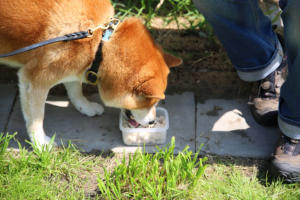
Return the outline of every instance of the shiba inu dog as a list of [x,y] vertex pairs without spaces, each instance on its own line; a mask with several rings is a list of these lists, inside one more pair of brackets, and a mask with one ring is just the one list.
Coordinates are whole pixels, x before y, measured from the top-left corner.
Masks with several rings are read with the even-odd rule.
[[[165,98],[164,92],[167,86],[167,78],[170,67],[178,66],[182,63],[181,59],[166,53],[154,42],[144,25],[138,19],[129,18],[119,23],[109,40],[102,42],[102,60],[98,66],[97,79],[97,84],[100,96],[105,105],[123,109],[130,115],[132,123],[139,124],[145,124],[152,123],[155,118],[155,106],[158,101]],[[78,111],[88,116],[102,115],[104,109],[101,105],[87,100],[82,93],[82,83],[87,82],[85,74],[94,61],[104,30],[100,28],[93,32],[92,36],[83,39],[65,42],[59,42],[48,45],[20,54],[0,59],[1,63],[20,68],[18,72],[20,100],[28,134],[31,140],[41,145],[48,144],[51,139],[44,133],[43,124],[45,102],[50,88],[62,82],[65,86],[70,100]],[[114,10],[109,0],[0,0],[0,54],[4,54],[26,46],[63,35],[93,28],[106,23],[114,16]]]

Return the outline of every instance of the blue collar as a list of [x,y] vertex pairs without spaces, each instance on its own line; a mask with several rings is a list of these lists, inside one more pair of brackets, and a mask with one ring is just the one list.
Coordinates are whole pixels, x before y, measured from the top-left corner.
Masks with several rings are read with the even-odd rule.
[[113,29],[108,29],[103,32],[102,40],[104,41],[108,41],[110,38],[114,31]]

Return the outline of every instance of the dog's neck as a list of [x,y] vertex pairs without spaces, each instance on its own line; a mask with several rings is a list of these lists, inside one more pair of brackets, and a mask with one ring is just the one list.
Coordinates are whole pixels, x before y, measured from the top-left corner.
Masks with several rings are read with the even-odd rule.
[[98,77],[97,75],[103,59],[102,52],[103,43],[109,40],[116,29],[120,22],[120,20],[114,18],[109,24],[108,23],[107,29],[104,30],[102,34],[102,38],[98,46],[98,48],[95,57],[91,66],[87,71],[86,74],[86,82],[90,84],[95,85],[97,84]]

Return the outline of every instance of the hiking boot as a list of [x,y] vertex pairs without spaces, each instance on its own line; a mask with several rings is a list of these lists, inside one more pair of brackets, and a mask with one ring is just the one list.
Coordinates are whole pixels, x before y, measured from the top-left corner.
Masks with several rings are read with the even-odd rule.
[[278,106],[279,102],[280,89],[285,79],[287,67],[286,66],[286,58],[284,58],[282,62],[280,67],[269,75],[264,79],[260,81],[259,86],[257,97],[253,98],[250,104],[250,109],[253,116],[256,121],[260,124],[266,126],[273,126],[277,125]]
[[272,176],[281,177],[285,179],[283,180],[289,183],[292,183],[300,181],[300,140],[295,140],[288,137],[282,134],[280,138],[275,152],[272,159],[270,168],[270,172]]

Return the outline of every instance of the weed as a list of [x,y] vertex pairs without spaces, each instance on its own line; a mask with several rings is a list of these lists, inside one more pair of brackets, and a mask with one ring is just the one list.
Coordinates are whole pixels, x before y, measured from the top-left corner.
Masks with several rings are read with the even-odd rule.
[[163,149],[158,148],[158,151],[154,155],[139,151],[137,151],[126,160],[125,154],[122,160],[115,168],[113,172],[108,172],[104,167],[105,174],[104,179],[98,178],[98,185],[102,195],[103,196],[109,199],[181,199],[189,195],[204,172],[206,166],[202,163],[207,159],[199,159],[197,152],[193,157],[193,152],[189,150],[188,146],[176,156],[174,155],[175,141],[174,136],[169,146]]
[[1,161],[2,160],[4,155],[7,150],[8,146],[10,142],[14,137],[16,134],[11,135],[7,134],[5,135],[2,133],[0,133],[0,163]]

